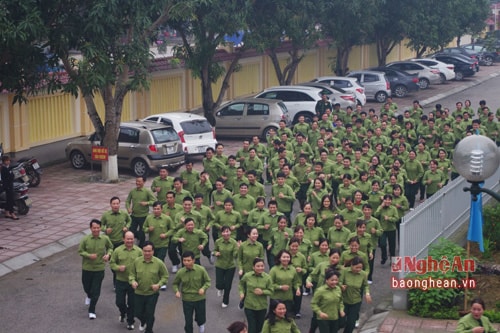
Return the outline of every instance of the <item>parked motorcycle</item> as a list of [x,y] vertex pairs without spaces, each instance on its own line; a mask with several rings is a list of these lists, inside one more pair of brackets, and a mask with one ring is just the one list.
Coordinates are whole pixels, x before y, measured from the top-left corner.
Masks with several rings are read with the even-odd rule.
[[23,167],[25,171],[28,178],[28,186],[31,187],[36,187],[40,184],[41,180],[42,169],[41,168],[36,158],[32,157],[34,158],[23,158],[17,161],[23,166]]
[[[14,209],[18,214],[22,215],[26,215],[29,211],[29,210],[32,205],[32,200],[28,196],[28,192],[29,188],[28,188],[27,184],[19,182],[14,182]],[[7,204],[6,197],[6,192],[2,189],[0,191],[0,209],[6,209]],[[0,189],[2,187],[0,184]]]

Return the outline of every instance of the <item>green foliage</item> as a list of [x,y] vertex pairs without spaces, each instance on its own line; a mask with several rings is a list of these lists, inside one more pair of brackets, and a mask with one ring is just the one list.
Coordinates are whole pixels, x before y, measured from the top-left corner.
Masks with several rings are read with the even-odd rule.
[[[448,318],[457,319],[459,301],[465,292],[461,289],[445,288],[430,288],[426,290],[416,289],[410,289],[408,295],[410,306],[408,312],[413,315],[423,317],[442,318]],[[455,257],[466,258],[466,250],[447,239],[441,238],[437,244],[433,245],[429,248],[429,256],[439,261],[442,258],[447,258],[451,262]],[[466,273],[449,270],[445,272],[439,271],[434,271],[423,274],[410,273],[406,278],[419,279],[456,279],[460,280],[466,278]]]
[[500,250],[500,204],[496,203],[490,205],[485,205],[483,208],[483,222],[484,220],[483,229],[483,234],[485,237],[485,251],[486,249],[486,244],[488,241],[489,250]]
[[493,323],[500,323],[500,311],[496,310],[485,310],[484,312],[484,316],[488,317],[489,320]]

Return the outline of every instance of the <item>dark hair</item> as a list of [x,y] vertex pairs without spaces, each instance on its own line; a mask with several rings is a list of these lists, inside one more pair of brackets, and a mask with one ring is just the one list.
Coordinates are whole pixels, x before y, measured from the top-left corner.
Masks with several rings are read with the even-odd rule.
[[483,310],[486,310],[485,303],[483,299],[479,298],[474,298],[471,302],[471,306],[475,304],[480,304],[482,306]]
[[340,273],[336,270],[332,269],[327,269],[325,273],[325,281],[329,279],[330,278],[335,275],[338,279],[340,277]]
[[239,333],[247,328],[247,325],[243,322],[239,321],[235,321],[228,326],[227,329],[230,333]]
[[193,252],[191,251],[186,251],[182,253],[182,258],[192,257],[190,258],[195,259],[195,256]]
[[290,257],[290,258],[292,257],[289,251],[285,249],[279,251],[275,258],[275,265],[277,266],[281,264],[281,260],[280,262],[281,256],[285,253],[287,253]]
[[111,196],[110,203],[110,204],[115,200],[117,200],[121,202],[120,198],[117,196],[113,196],[112,198]]
[[161,207],[163,205],[161,201],[155,201],[152,205],[152,207],[160,206]]
[[92,224],[95,223],[99,225],[100,227],[101,225],[101,221],[97,219],[92,219],[89,224],[89,227],[92,227]]
[[144,246],[143,244],[143,248],[147,246],[151,246],[153,251],[155,250],[155,248],[153,242],[149,241],[145,241]]
[[[271,326],[273,326],[276,322],[276,316],[274,312],[279,304],[286,304],[282,301],[277,299],[271,299],[270,301],[268,313],[267,312],[266,318]],[[289,322],[292,320],[287,316],[289,315],[285,315],[285,320]]]
[[229,226],[225,225],[223,226],[222,226],[220,230],[221,230],[221,233],[226,230],[230,230],[231,231]]
[[253,266],[254,266],[258,263],[260,262],[264,263],[264,260],[262,258],[258,257],[257,257],[255,258],[254,259],[252,265]]
[[329,255],[329,257],[336,253],[340,256],[341,255],[341,251],[340,249],[335,247],[336,248],[330,248]]

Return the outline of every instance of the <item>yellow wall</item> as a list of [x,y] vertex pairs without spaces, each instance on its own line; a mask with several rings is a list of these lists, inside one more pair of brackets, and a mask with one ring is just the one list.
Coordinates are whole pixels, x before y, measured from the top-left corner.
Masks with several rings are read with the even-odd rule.
[[[27,105],[12,105],[12,95],[0,95],[0,142],[6,143],[6,151],[20,151],[42,144],[56,141],[65,138],[89,134],[94,130],[87,114],[85,103],[81,97],[75,98],[69,95],[57,94],[57,95],[32,97]],[[193,78],[189,70],[183,68],[154,72],[149,90],[127,94],[123,104],[122,121],[144,118],[151,114],[176,111],[195,110],[202,106],[200,79]],[[229,88],[224,96],[225,100],[256,94],[266,87],[279,85],[271,59],[266,55],[258,55],[253,57],[243,58],[240,62],[241,69],[233,75],[229,83]],[[336,56],[336,49],[325,46],[316,49],[308,50],[297,71],[293,83],[308,81],[315,77],[332,74],[330,65]],[[351,71],[377,65],[376,46],[374,44],[353,47],[348,64]],[[415,53],[405,48],[405,40],[388,55],[388,61],[400,60],[413,57]],[[95,101],[99,113],[103,118],[104,106],[102,99],[97,94]],[[281,69],[288,63],[289,56],[286,52],[279,55]],[[222,78],[212,86],[215,100],[222,83]],[[224,66],[228,67],[230,62],[223,62]]]

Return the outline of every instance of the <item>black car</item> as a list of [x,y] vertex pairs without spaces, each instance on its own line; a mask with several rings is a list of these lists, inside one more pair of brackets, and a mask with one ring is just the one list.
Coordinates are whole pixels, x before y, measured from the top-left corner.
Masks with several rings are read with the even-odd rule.
[[457,54],[457,55],[437,53],[430,57],[436,59],[445,63],[452,64],[455,66],[454,70],[456,75],[455,80],[459,81],[468,76],[473,76],[477,71],[477,65],[475,60]]
[[464,44],[466,45],[461,45],[461,47],[469,51],[474,52],[481,54],[481,59],[480,64],[482,65],[489,66],[493,65],[494,62],[496,62],[500,61],[500,53],[496,51],[492,51],[487,49],[488,48],[484,45],[478,44]]
[[462,47],[451,47],[449,48],[445,48],[442,50],[436,53],[437,54],[461,55],[465,57],[470,58],[475,60],[479,63],[483,63],[483,54],[479,52],[471,51],[473,50],[468,50]]
[[413,92],[419,90],[418,81],[419,83],[418,74],[411,74],[404,71],[399,70],[386,67],[373,67],[368,69],[370,70],[383,72],[387,78],[390,84],[392,95],[401,98],[405,97],[408,93]]

